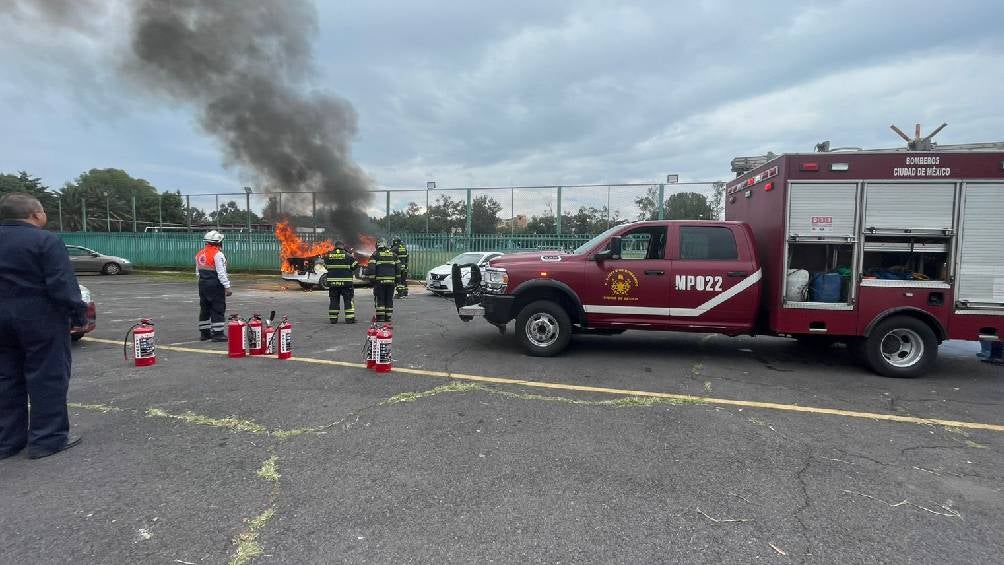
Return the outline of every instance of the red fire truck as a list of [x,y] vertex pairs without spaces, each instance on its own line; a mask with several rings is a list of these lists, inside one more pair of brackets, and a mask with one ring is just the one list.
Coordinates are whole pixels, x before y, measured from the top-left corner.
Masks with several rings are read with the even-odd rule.
[[726,184],[726,221],[647,221],[615,226],[569,253],[507,255],[492,261],[473,297],[455,288],[459,312],[465,321],[480,315],[502,331],[515,318],[517,336],[530,356],[552,356],[565,349],[573,333],[617,334],[629,329],[786,336],[817,345],[843,341],[874,371],[885,376],[916,377],[928,370],[936,359],[938,344],[946,339],[997,340],[1004,330],[1004,168],[1004,151],[845,151],[779,155]]

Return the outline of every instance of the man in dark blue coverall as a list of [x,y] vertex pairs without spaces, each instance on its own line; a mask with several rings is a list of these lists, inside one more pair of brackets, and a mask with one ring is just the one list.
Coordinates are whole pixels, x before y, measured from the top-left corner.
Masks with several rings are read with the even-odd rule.
[[79,443],[80,437],[70,437],[67,403],[67,392],[71,366],[70,338],[69,331],[72,322],[81,324],[86,314],[86,306],[82,301],[78,284],[64,244],[57,236],[40,228],[46,224],[46,215],[39,201],[28,194],[12,193],[0,198],[0,460],[15,455],[27,446],[29,457],[35,459],[58,453]]

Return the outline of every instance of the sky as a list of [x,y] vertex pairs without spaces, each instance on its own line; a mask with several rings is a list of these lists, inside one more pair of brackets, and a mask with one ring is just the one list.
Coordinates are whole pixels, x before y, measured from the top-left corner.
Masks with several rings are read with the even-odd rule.
[[[1003,141],[1004,55],[1004,4],[998,0],[928,1],[733,1],[717,0],[630,2],[451,1],[316,1],[317,30],[312,42],[314,70],[305,88],[336,94],[352,103],[359,118],[351,155],[377,188],[422,188],[429,179],[443,187],[655,183],[674,172],[683,181],[728,180],[730,160],[735,156],[812,150],[817,142],[831,139],[833,146],[896,147],[903,143],[888,128],[894,123],[910,133],[919,121],[927,131],[946,121],[950,125],[935,139],[944,144]],[[255,178],[225,159],[219,143],[200,128],[197,108],[148,95],[129,80],[121,65],[130,38],[122,0],[94,4],[95,17],[83,27],[68,27],[12,14],[12,4],[66,0],[0,0],[0,124],[0,173],[27,171],[55,188],[91,168],[117,167],[162,189],[194,193],[236,192]],[[538,209],[547,198],[526,191],[506,193],[498,200],[520,199],[517,208]],[[393,206],[400,207],[415,195],[397,195]],[[592,188],[593,201],[602,202],[605,190]],[[370,206],[382,209],[382,197]]]

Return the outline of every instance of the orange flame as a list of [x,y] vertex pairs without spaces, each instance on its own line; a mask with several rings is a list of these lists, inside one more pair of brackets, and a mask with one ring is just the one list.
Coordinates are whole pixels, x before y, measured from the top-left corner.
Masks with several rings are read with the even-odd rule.
[[322,255],[334,249],[334,244],[329,240],[312,243],[308,243],[298,237],[293,227],[286,221],[280,221],[275,228],[275,235],[280,245],[281,272],[291,272],[295,270],[287,260],[292,257],[302,257],[307,258]]
[[[334,244],[330,239],[312,243],[305,242],[297,235],[293,226],[287,221],[281,221],[276,224],[275,235],[280,245],[281,272],[294,272],[295,268],[287,260],[292,257],[309,258],[325,254],[334,249]],[[354,255],[359,263],[364,266],[368,264],[369,258],[376,248],[376,238],[361,234],[357,236],[360,244],[354,251]]]

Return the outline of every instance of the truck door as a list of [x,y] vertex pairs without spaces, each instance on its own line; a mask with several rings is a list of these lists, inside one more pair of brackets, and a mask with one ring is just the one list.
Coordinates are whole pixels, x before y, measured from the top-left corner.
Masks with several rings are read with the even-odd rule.
[[756,261],[748,233],[739,226],[705,226],[684,224],[674,226],[676,232],[671,249],[673,275],[670,304],[671,325],[676,329],[710,328],[729,333],[743,333],[753,326],[759,306],[760,281],[762,274]]
[[663,225],[647,225],[628,230],[621,234],[621,256],[600,261],[586,261],[584,279],[586,288],[582,290],[583,305],[590,324],[619,324],[658,327],[665,327],[668,321],[668,306],[671,274],[670,269],[671,262],[666,258],[667,244],[667,227]]

